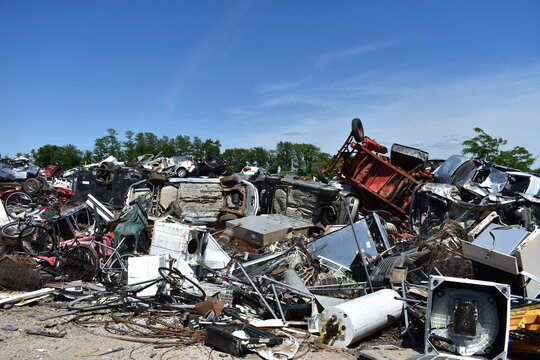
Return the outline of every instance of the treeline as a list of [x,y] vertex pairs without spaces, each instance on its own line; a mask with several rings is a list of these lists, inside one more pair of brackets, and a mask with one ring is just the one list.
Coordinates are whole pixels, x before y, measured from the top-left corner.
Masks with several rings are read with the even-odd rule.
[[65,169],[76,167],[80,165],[97,162],[111,155],[115,157],[120,161],[134,161],[138,156],[146,154],[161,154],[166,157],[183,155],[199,161],[211,155],[216,155],[226,161],[228,174],[238,172],[246,165],[262,167],[274,174],[279,169],[282,173],[293,172],[302,176],[315,176],[317,163],[328,161],[329,154],[321,152],[319,147],[311,144],[284,142],[279,142],[274,149],[266,149],[262,147],[226,149],[222,152],[220,140],[194,138],[184,135],[178,135],[174,137],[164,136],[160,137],[150,132],[139,132],[125,131],[125,138],[121,140],[117,131],[109,128],[105,136],[95,139],[93,150],[81,150],[71,143],[63,146],[47,144],[24,155],[32,159],[35,164],[42,167],[52,164],[59,164]]

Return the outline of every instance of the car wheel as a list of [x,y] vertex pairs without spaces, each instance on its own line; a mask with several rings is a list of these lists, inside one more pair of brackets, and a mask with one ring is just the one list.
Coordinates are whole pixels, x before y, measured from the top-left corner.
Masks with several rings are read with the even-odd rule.
[[351,125],[352,129],[352,134],[357,143],[362,143],[364,138],[364,131],[362,123],[360,119],[356,118],[354,118]]
[[42,187],[42,184],[38,179],[34,178],[29,178],[23,183],[23,187],[25,191],[29,194],[34,195],[38,193]]
[[177,176],[181,178],[183,178],[187,177],[187,173],[188,174],[186,169],[184,168],[178,168],[176,172]]

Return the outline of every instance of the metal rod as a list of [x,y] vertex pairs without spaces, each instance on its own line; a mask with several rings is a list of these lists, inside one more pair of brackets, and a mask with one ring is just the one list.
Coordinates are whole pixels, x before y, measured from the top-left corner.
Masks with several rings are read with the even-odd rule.
[[273,284],[272,282],[271,286],[279,311],[282,318],[283,323],[286,323],[286,319],[277,293],[274,282]]
[[49,316],[40,317],[39,319],[40,321],[44,321],[53,319],[66,316],[77,314],[80,311],[76,310],[72,310],[74,311],[69,311]]
[[317,285],[311,286],[307,286],[308,289],[330,288],[336,287],[340,287],[357,286],[366,285],[366,282],[359,282],[357,283],[351,283],[335,284]]
[[367,288],[363,287],[337,287],[317,288],[311,288],[310,286],[309,290],[311,290],[315,292],[320,291],[318,292],[325,291],[355,291],[364,290]]
[[[405,328],[401,335],[405,334],[408,331],[409,325],[408,313],[407,308],[407,303],[405,300],[403,303],[403,311],[405,326]],[[401,283],[402,288],[401,290],[403,299],[404,298],[406,298],[405,285],[405,284],[404,280],[401,280]]]
[[260,278],[275,284],[276,286],[286,290],[288,290],[301,296],[310,298],[314,298],[316,296],[312,294],[304,292],[284,283],[278,281],[263,275]]
[[262,294],[254,283],[249,276],[243,267],[242,264],[238,263],[238,265],[241,270],[251,285],[257,293],[266,307],[270,312],[275,319],[279,319],[270,306]]
[[519,300],[529,301],[534,302],[540,302],[540,299],[536,298],[530,298],[524,297],[517,295],[511,295],[512,299]]
[[406,301],[404,302],[409,302],[417,304],[423,304],[426,302],[419,300],[413,299],[401,297],[393,297],[397,300]]

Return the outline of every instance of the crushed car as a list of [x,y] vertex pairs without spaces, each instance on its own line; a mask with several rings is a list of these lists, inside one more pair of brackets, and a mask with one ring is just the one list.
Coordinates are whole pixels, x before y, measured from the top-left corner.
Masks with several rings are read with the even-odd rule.
[[[112,159],[76,169],[64,177],[73,181],[74,201],[62,202],[62,210],[48,205],[54,197],[59,204],[61,193],[49,191],[31,198],[17,185],[3,186],[2,202],[15,192],[21,201],[7,204],[0,237],[0,287],[24,292],[0,298],[0,306],[6,306],[3,316],[9,316],[12,303],[50,305],[57,313],[40,319],[64,318],[74,326],[91,326],[105,335],[153,346],[156,352],[200,343],[220,352],[220,357],[256,354],[265,359],[294,358],[311,351],[335,352],[361,359],[468,359],[501,360],[521,356],[538,357],[540,326],[540,267],[537,259],[540,248],[540,177],[479,159],[453,156],[445,160],[429,159],[428,152],[395,143],[390,150],[364,135],[362,123],[354,118],[348,138],[326,167],[320,168],[318,181],[293,175],[272,174],[260,167],[245,166],[238,174],[211,179],[210,169],[224,165],[217,160],[206,169],[179,171],[183,160],[151,155],[140,157],[137,162],[125,163]],[[27,199],[33,210],[12,215]]]

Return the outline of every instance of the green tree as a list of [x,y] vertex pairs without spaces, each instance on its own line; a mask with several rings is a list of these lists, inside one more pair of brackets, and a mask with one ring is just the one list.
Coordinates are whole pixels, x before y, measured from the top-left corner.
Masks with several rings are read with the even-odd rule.
[[207,140],[203,141],[198,137],[194,137],[192,145],[192,154],[191,154],[194,158],[199,160],[203,159],[210,155],[220,156],[220,152],[221,144],[219,140],[205,139]]
[[84,150],[82,154],[82,163],[83,165],[87,165],[93,162],[93,152],[89,150]]
[[500,147],[507,144],[507,140],[502,138],[495,138],[489,135],[480,128],[477,127],[473,129],[478,135],[468,140],[463,141],[462,145],[464,146],[462,153],[465,154],[470,154],[476,157],[482,157],[487,159],[488,161],[502,165],[526,171],[531,171],[530,168],[536,159],[528,150],[520,146],[516,146],[510,150],[501,150]]
[[15,158],[20,157],[25,157],[29,159],[33,156],[32,155],[27,153],[18,152],[15,154]]
[[162,153],[163,156],[167,157],[171,157],[177,155],[174,139],[171,139],[167,136],[163,136],[158,140],[157,145],[157,151]]
[[152,154],[157,155],[159,152],[159,140],[157,136],[153,133],[149,132],[140,132],[135,135],[134,139],[135,145],[135,156],[138,156],[146,154]]
[[255,166],[270,169],[270,166],[273,160],[271,155],[271,151],[265,149],[261,147],[248,148],[250,149],[240,148],[226,149],[221,156],[226,163],[226,168],[228,173],[240,172],[245,166]]
[[123,158],[122,149],[122,144],[117,137],[118,133],[113,128],[107,129],[108,135],[101,137],[96,139],[94,144],[94,156],[96,161],[100,161],[109,156],[113,156],[119,159]]
[[255,147],[250,149],[249,150],[249,157],[246,165],[250,165],[264,168],[269,169],[273,161],[272,152],[260,147]]
[[329,155],[321,152],[317,146],[311,144],[301,143],[294,143],[293,146],[293,161],[296,173],[301,176],[316,176],[316,168],[318,163],[321,163],[327,159]]
[[126,139],[123,143],[123,146],[124,160],[130,161],[134,161],[137,155],[136,154],[136,146],[134,138],[135,134],[131,131],[129,130],[125,132],[125,135]]
[[175,148],[176,155],[191,156],[193,155],[193,145],[189,136],[185,135],[178,135],[172,140]]
[[220,157],[226,162],[226,169],[227,173],[231,174],[233,173],[240,172],[244,166],[248,164],[250,157],[250,150],[243,148],[235,148],[231,149],[226,149]]
[[270,170],[272,173],[277,172],[278,168],[283,172],[287,172],[294,171],[294,152],[293,143],[289,142],[284,142],[280,141],[276,146],[274,154],[274,160],[271,165]]
[[74,145],[70,144],[62,146],[52,145],[48,144],[41,147],[36,150],[32,150],[31,153],[32,158],[35,164],[41,167],[45,167],[52,164],[58,164],[62,166],[62,168],[67,169],[81,165],[83,161],[83,152]]

